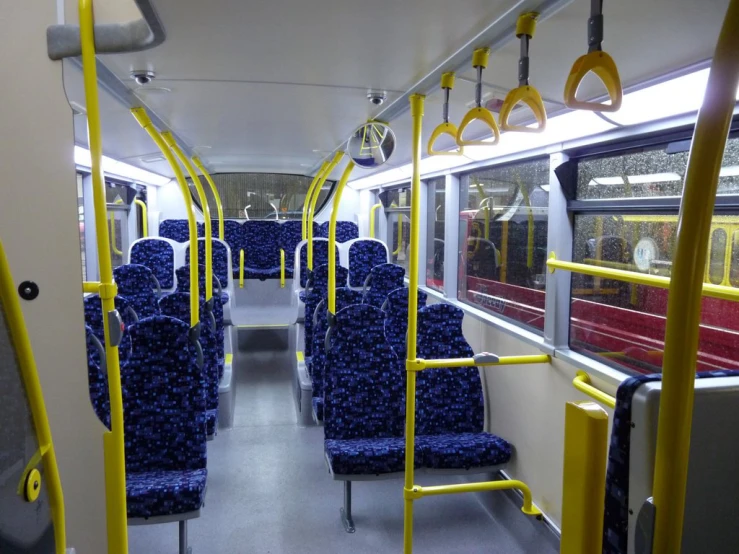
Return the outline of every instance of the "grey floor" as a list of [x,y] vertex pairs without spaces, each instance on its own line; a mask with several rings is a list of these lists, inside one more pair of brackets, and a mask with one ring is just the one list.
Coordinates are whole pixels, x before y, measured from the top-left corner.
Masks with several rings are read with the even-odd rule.
[[[342,484],[333,480],[327,471],[323,458],[323,429],[319,427],[301,427],[297,425],[292,392],[292,377],[285,330],[241,332],[234,362],[237,388],[234,429],[223,431],[208,445],[209,469],[207,499],[200,518],[189,522],[190,543],[194,554],[285,554],[401,553],[403,526],[402,480],[354,483],[353,511],[357,531],[350,535],[344,531],[339,515],[342,498]],[[484,553],[517,554],[521,553],[556,554],[559,550],[558,542],[545,523],[524,516],[513,499],[504,493],[441,496],[416,501],[414,552],[418,554]],[[177,554],[177,523],[129,528],[130,553],[135,554]],[[442,484],[454,478],[422,476],[420,484]]]

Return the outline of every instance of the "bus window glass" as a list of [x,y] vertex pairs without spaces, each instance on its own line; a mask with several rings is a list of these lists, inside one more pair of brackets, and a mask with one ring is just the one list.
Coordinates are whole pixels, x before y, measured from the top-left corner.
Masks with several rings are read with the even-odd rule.
[[724,229],[718,228],[713,231],[711,235],[711,245],[709,253],[709,281],[713,284],[720,285],[724,279],[725,261],[727,242],[727,234]]
[[489,312],[524,324],[538,331],[543,331],[546,274],[549,174],[549,158],[539,159],[485,169],[462,176],[460,191],[459,245],[460,259],[458,299],[479,306]]
[[[314,177],[297,175],[261,173],[218,173],[211,175],[220,196],[225,218],[242,219],[301,219],[306,195]],[[322,187],[316,205],[316,214],[320,211],[330,196],[336,182],[327,180]],[[201,182],[210,207],[212,217],[216,219],[215,201],[212,196],[210,187],[205,178],[201,176]],[[194,186],[190,182],[190,189],[194,202],[200,207],[198,195]]]
[[444,278],[444,248],[445,226],[445,178],[439,178],[428,181],[428,200],[429,204],[426,267],[426,283],[428,287],[443,292]]
[[[617,199],[681,196],[689,152],[690,141],[686,140],[654,147],[642,148],[619,154],[582,159],[578,162],[577,183],[577,199],[584,200]],[[718,194],[726,195],[739,193],[739,137],[728,139],[719,182]]]
[[739,287],[739,230],[733,232],[732,243],[732,247],[729,282],[732,287]]
[[[570,344],[572,349],[593,356],[628,373],[649,373],[661,371],[667,308],[668,290],[649,286],[637,285],[615,280],[572,273],[572,290]],[[670,277],[675,253],[678,215],[627,214],[615,215],[575,215],[575,227],[573,261],[582,263]],[[739,311],[735,302],[703,296],[702,317],[697,369],[702,371],[736,366],[739,362]],[[714,215],[712,223],[712,239],[706,270],[711,282],[719,284],[727,280],[725,259],[728,233],[739,225],[739,215]],[[734,236],[735,245],[739,246],[739,236]],[[732,259],[739,266],[739,254]]]

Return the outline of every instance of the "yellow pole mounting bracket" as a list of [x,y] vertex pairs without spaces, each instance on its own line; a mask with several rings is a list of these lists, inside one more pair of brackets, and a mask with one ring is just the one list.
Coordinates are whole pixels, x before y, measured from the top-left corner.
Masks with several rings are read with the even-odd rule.
[[[538,13],[525,13],[520,16],[517,23],[516,35],[520,40],[520,49],[519,70],[518,74],[519,86],[508,93],[502,105],[499,116],[501,129],[511,132],[540,133],[545,130],[547,121],[546,109],[539,91],[529,83],[529,44],[535,33]],[[537,126],[533,127],[510,124],[508,120],[513,110],[520,102],[529,107],[537,122]]]
[[[591,14],[588,25],[589,49],[588,53],[578,58],[573,65],[567,78],[564,93],[564,101],[566,106],[572,109],[601,112],[615,112],[619,110],[622,104],[623,96],[623,90],[618,69],[615,62],[611,56],[602,50],[604,20],[602,12],[603,0],[591,0]],[[577,100],[576,94],[585,76],[590,72],[594,73],[603,83],[609,96],[610,104]]]
[[[493,115],[487,108],[482,107],[482,73],[488,64],[490,52],[490,48],[482,48],[475,50],[473,55],[472,64],[477,72],[477,79],[475,91],[475,99],[476,107],[473,107],[464,117],[458,129],[456,137],[457,145],[461,147],[478,145],[489,146],[498,144],[500,137],[500,131]],[[491,130],[493,137],[493,141],[489,142],[482,140],[464,140],[463,136],[465,129],[474,121],[480,121],[486,124]]]
[[458,149],[448,151],[434,150],[434,145],[441,135],[447,135],[452,137],[456,141],[458,133],[458,128],[454,124],[449,122],[449,107],[450,91],[454,88],[455,76],[453,72],[443,73],[441,80],[441,87],[444,92],[444,99],[442,115],[443,122],[434,129],[429,140],[427,150],[429,156],[459,156],[463,155],[463,147],[458,145]]

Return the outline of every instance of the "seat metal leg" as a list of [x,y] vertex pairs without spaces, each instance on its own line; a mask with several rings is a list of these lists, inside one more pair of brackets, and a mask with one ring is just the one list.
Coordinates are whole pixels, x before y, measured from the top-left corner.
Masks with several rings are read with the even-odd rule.
[[344,481],[344,506],[340,510],[342,522],[347,533],[355,533],[355,528],[352,516],[351,507],[351,485],[352,485],[351,481]]
[[188,546],[187,520],[180,520],[179,523],[179,554],[192,554],[192,548]]

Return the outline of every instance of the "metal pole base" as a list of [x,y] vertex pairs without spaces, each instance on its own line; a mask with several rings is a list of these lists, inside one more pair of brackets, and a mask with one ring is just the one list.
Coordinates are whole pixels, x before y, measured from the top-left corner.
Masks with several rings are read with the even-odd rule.
[[344,507],[340,508],[341,519],[346,532],[349,533],[356,533],[351,511],[351,481],[344,481]]
[[187,520],[179,521],[179,554],[192,554],[192,548],[188,546],[187,525]]

